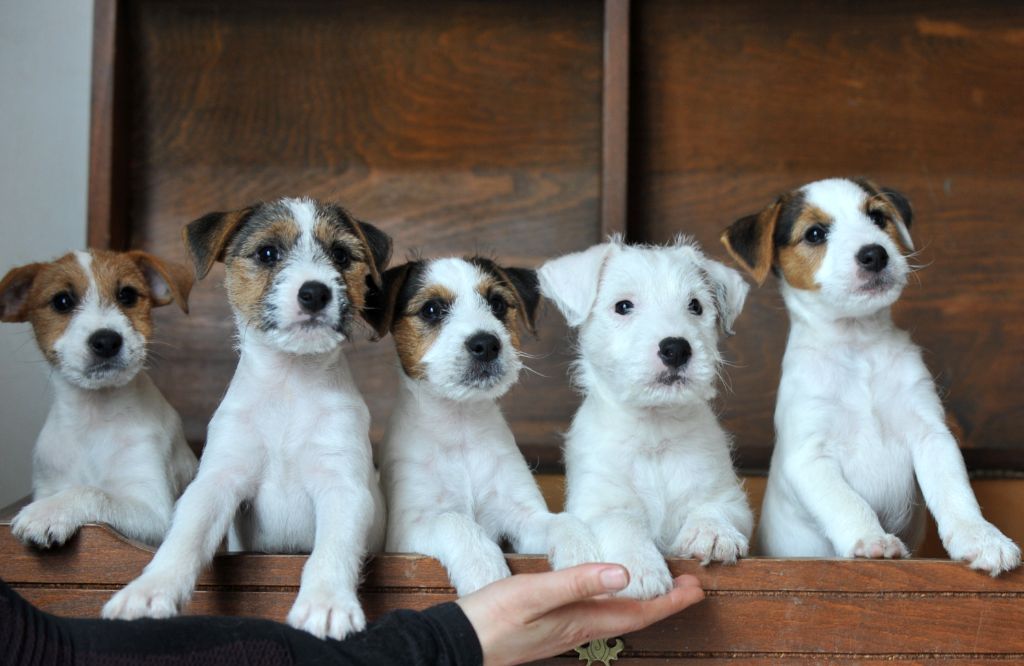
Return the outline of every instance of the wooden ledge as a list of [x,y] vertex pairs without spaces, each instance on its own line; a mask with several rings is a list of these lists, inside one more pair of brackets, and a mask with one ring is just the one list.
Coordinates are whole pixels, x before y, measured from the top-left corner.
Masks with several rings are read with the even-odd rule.
[[[815,659],[870,661],[896,658],[911,661],[1024,659],[1024,573],[1020,570],[996,579],[949,561],[788,560],[749,558],[736,565],[703,567],[691,560],[669,560],[673,574],[689,573],[700,577],[708,596],[701,605],[624,639],[626,648],[617,664],[650,659],[668,659],[670,664],[692,659],[728,660],[732,663],[757,663],[770,657],[799,661]],[[137,576],[152,557],[152,550],[124,538],[106,526],[89,525],[61,549],[42,551],[24,546],[11,536],[8,523],[0,523],[0,576],[31,601],[48,611],[63,615],[95,617],[111,593]],[[212,567],[203,574],[187,613],[256,616],[283,620],[296,594],[306,556],[247,554],[217,555]],[[384,554],[369,561],[360,595],[370,618],[396,608],[422,609],[455,597],[442,567],[433,559],[414,555]],[[513,573],[548,571],[546,559],[536,556],[508,555]]]

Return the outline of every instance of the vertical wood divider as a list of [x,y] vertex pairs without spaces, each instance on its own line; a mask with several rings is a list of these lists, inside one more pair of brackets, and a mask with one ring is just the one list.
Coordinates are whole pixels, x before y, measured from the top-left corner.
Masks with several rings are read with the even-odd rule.
[[126,114],[122,108],[124,97],[123,83],[125,76],[119,58],[123,59],[122,48],[123,39],[119,38],[118,13],[125,8],[119,0],[94,0],[92,86],[90,127],[87,243],[89,247],[103,249],[127,249],[129,236],[127,225],[127,208],[124,194],[125,180],[123,176],[126,165],[120,154],[126,138]]
[[603,95],[602,100],[602,165],[601,188],[601,231],[602,239],[612,233],[625,233],[627,229],[626,215],[628,178],[627,167],[629,108],[629,56],[630,0],[605,0]]

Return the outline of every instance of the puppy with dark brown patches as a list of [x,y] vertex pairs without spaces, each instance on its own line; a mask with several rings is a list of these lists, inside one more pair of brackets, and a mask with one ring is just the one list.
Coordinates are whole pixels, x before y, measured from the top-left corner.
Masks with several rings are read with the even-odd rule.
[[372,460],[368,410],[352,378],[340,345],[350,336],[356,315],[361,313],[369,286],[377,287],[390,254],[391,239],[371,225],[356,220],[342,208],[308,199],[284,199],[228,213],[212,213],[188,225],[183,234],[201,279],[218,259],[226,264],[226,288],[238,327],[239,364],[226,394],[209,425],[207,442],[196,479],[179,500],[168,537],[142,575],[110,600],[102,613],[109,618],[164,617],[175,615],[190,596],[201,569],[208,564],[233,519],[242,549],[269,552],[311,552],[288,623],[320,637],[340,638],[365,626],[365,617],[355,594],[364,555],[384,545],[384,506]]
[[195,473],[197,460],[187,445],[179,417],[143,370],[152,333],[151,308],[176,302],[185,313],[192,279],[186,268],[163,261],[145,252],[86,251],[70,253],[53,262],[31,264],[13,269],[0,281],[0,321],[30,322],[40,349],[54,371],[51,376],[55,399],[35,445],[33,473],[33,502],[21,510],[12,522],[13,533],[22,541],[41,547],[60,546],[87,522],[104,522],[128,537],[159,545],[170,524],[174,502]]
[[905,196],[863,180],[832,179],[815,182],[783,195],[758,214],[739,219],[723,233],[722,240],[731,254],[761,285],[771,271],[778,276],[791,322],[775,413],[776,441],[761,517],[759,540],[761,553],[772,556],[889,558],[908,556],[923,538],[924,516],[920,494],[935,517],[943,543],[952,557],[995,576],[1020,565],[1020,549],[983,518],[971,488],[957,444],[946,425],[944,411],[919,349],[892,321],[890,307],[901,293],[910,271],[912,209]]
[[381,452],[381,473],[389,508],[388,551],[418,552],[435,557],[445,566],[459,595],[465,595],[510,574],[498,542],[506,537],[518,553],[546,553],[556,569],[596,560],[598,552],[588,529],[571,515],[550,513],[496,401],[513,385],[520,371],[519,332],[533,332],[539,297],[533,270],[503,267],[485,258],[416,260],[386,272],[383,289],[371,298],[371,320],[380,335],[392,332],[401,366],[401,387]]

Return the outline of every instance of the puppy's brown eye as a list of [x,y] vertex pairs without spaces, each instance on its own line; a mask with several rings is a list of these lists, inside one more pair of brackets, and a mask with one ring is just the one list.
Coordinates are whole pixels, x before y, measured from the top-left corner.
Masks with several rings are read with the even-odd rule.
[[67,291],[62,291],[55,295],[51,300],[51,306],[56,312],[64,314],[69,312],[76,306],[76,301],[73,295]]
[[827,234],[826,228],[821,225],[814,225],[807,229],[804,235],[804,240],[809,244],[814,245],[818,245],[825,242]]
[[134,288],[130,286],[124,286],[117,292],[117,299],[119,303],[125,307],[133,307],[137,303],[139,295],[138,291]]
[[258,248],[256,252],[256,259],[263,265],[271,266],[277,263],[280,259],[280,250],[276,246],[270,245],[265,245]]
[[693,314],[699,316],[702,314],[703,310],[702,306],[698,299],[694,298],[689,302],[688,307],[688,311]]
[[350,266],[352,261],[352,258],[348,248],[342,245],[335,245],[332,249],[331,253],[332,259],[339,270],[344,270]]
[[634,309],[634,305],[631,301],[627,300],[623,300],[615,303],[615,312],[620,315],[627,315],[631,313]]
[[445,307],[443,302],[437,299],[432,299],[423,304],[418,315],[425,321],[429,323],[437,323],[444,317],[445,311]]
[[868,211],[868,215],[871,220],[878,228],[883,229],[886,227],[887,221],[885,214],[878,210]]
[[503,318],[507,312],[508,308],[508,304],[502,296],[496,294],[489,297],[488,304],[493,315],[499,319]]

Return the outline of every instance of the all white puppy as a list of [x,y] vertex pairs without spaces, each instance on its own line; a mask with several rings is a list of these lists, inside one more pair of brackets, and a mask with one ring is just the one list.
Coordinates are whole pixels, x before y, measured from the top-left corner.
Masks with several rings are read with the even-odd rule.
[[179,417],[143,370],[152,331],[151,308],[175,302],[187,313],[187,299],[193,280],[186,269],[143,252],[80,251],[70,253],[53,262],[28,264],[11,270],[0,282],[0,320],[7,322],[31,322],[37,343],[53,369],[54,402],[36,442],[33,471],[33,502],[21,510],[13,520],[12,531],[20,540],[42,547],[60,546],[87,522],[105,522],[126,536],[155,545],[160,543],[170,524],[174,501],[195,473],[196,458],[187,445]]
[[705,257],[693,243],[681,237],[668,247],[628,246],[615,237],[610,242],[546,262],[538,272],[542,292],[561,310],[570,326],[580,328],[574,379],[585,395],[566,439],[567,509],[591,527],[601,547],[603,559],[625,565],[632,576],[624,595],[645,599],[667,592],[673,584],[663,556],[699,558],[704,565],[712,561],[732,562],[747,553],[753,517],[731,461],[730,442],[708,403],[714,396],[719,362],[716,323],[728,333],[742,308],[748,289],[739,273]]
[[533,270],[501,267],[487,258],[415,260],[387,272],[373,317],[380,336],[392,332],[401,365],[401,387],[381,452],[381,471],[389,506],[388,550],[424,553],[441,560],[460,596],[467,594],[510,574],[498,540],[508,538],[517,552],[548,554],[555,569],[598,559],[598,551],[586,527],[570,515],[550,513],[496,401],[514,384],[522,365],[518,355],[520,328],[532,332],[539,295]]
[[384,508],[372,461],[368,410],[352,379],[340,344],[349,337],[355,316],[363,310],[369,282],[379,283],[379,273],[390,255],[390,239],[371,225],[359,222],[340,207],[305,199],[284,199],[228,213],[212,213],[188,225],[184,236],[201,279],[217,259],[226,262],[226,286],[237,324],[240,353],[239,365],[224,398],[213,417],[197,477],[179,500],[168,537],[142,575],[115,595],[102,610],[106,618],[166,617],[176,614],[190,596],[197,579],[234,519],[244,548],[270,552],[312,552],[304,568],[299,593],[287,622],[318,636],[341,637],[366,625],[356,592],[362,560],[369,549],[380,549],[384,534]]
[[779,198],[757,215],[746,216],[729,227],[721,238],[732,255],[761,285],[770,271],[777,273],[791,322],[775,413],[776,442],[759,528],[759,546],[767,556],[906,557],[923,537],[924,515],[920,492],[936,518],[943,543],[952,557],[995,575],[1020,565],[1020,549],[983,518],[971,489],[957,444],[946,426],[943,408],[917,345],[891,322],[890,307],[900,295],[909,274],[911,208],[905,196],[863,180],[833,179],[814,182]]

